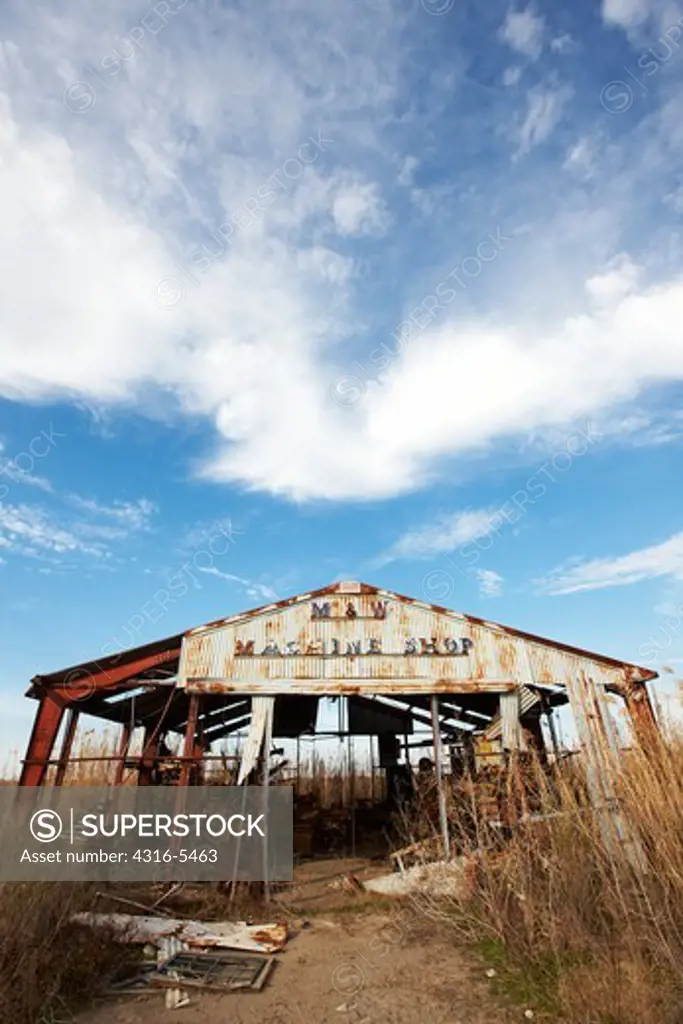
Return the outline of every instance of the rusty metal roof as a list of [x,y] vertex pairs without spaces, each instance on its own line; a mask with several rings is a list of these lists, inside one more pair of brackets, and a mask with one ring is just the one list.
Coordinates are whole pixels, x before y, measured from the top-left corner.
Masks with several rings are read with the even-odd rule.
[[198,692],[294,693],[489,692],[514,686],[561,685],[583,671],[612,689],[621,690],[633,683],[657,677],[651,670],[408,597],[364,583],[344,581],[228,617],[189,631],[184,638],[178,677],[179,685]]
[[[259,692],[258,679],[269,680],[278,692],[310,692],[315,680],[337,679],[339,690],[374,692],[373,681],[381,684],[382,693],[405,688],[406,679],[423,680],[418,689],[428,691],[462,692],[465,685],[475,693],[507,688],[511,684],[564,685],[568,674],[586,670],[613,688],[658,677],[652,670],[363,583],[343,581],[242,612],[139,647],[34,677],[28,696],[38,696],[43,689],[80,677],[121,667],[142,657],[182,647],[178,684],[192,688]],[[295,641],[304,652],[307,645],[337,639],[343,652],[346,644],[369,638],[372,631],[382,634],[382,652],[336,657],[331,654],[261,655],[268,642],[280,645]],[[235,657],[236,641],[254,641],[254,657]],[[450,655],[443,645],[445,641],[471,641],[468,651]],[[330,619],[312,618],[312,604],[330,603]],[[440,653],[421,653],[421,639],[431,643],[433,637]],[[404,643],[410,636],[419,642],[414,655],[404,653]],[[387,601],[387,618],[377,618],[373,606]],[[345,613],[347,602],[356,603],[361,614],[349,618]]]
[[[37,674],[31,681],[31,685],[26,695],[30,697],[39,697],[44,688],[49,688],[65,684],[69,685],[81,679],[90,679],[115,669],[123,669],[128,665],[132,665],[141,658],[148,656],[152,658],[158,656],[160,666],[165,663],[167,651],[172,664],[172,652],[179,651],[185,634],[181,633],[174,636],[165,638],[109,655],[102,655],[96,659],[70,666],[48,673]],[[150,673],[154,674],[154,669],[150,669],[145,673],[140,674],[140,679]]]

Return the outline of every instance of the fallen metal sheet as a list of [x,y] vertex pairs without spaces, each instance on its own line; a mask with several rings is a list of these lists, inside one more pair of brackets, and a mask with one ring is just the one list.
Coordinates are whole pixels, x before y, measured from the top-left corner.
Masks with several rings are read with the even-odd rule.
[[275,698],[271,696],[254,696],[251,703],[251,718],[249,732],[244,743],[237,785],[242,785],[257,765],[259,756],[266,736],[272,728]]
[[239,951],[226,951],[213,950],[205,952],[180,951],[162,966],[156,974],[150,977],[150,984],[157,986],[177,986],[181,989],[199,988],[223,991],[229,991],[241,989],[261,989],[274,963],[272,958]]
[[173,937],[191,947],[207,948],[238,949],[249,952],[271,954],[283,949],[288,937],[286,923],[271,923],[260,925],[248,925],[244,922],[219,921],[215,922],[186,921],[178,919],[120,914],[79,913],[73,916],[74,921],[83,925],[110,929],[120,941],[136,944],[153,943],[156,947],[163,939]]

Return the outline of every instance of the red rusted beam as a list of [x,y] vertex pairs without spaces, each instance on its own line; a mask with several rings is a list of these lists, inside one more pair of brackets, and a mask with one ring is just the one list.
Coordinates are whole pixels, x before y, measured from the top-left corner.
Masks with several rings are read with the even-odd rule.
[[[122,684],[157,666],[175,661],[180,657],[180,647],[143,656],[120,666],[91,672],[85,672],[81,677],[74,672],[73,677],[65,683],[55,685],[49,690],[66,703],[86,699],[98,691],[113,689]],[[138,685],[145,685],[145,680],[140,680]]]
[[646,683],[633,683],[625,695],[625,701],[635,737],[644,747],[653,744],[660,736],[658,723],[652,706]]
[[59,762],[55,778],[55,786],[62,786],[66,773],[79,719],[79,713],[76,709],[71,708],[68,713],[66,730],[63,741],[59,757]]
[[[120,753],[111,755],[89,756],[77,756],[69,759],[69,764],[88,763],[117,763],[122,760],[128,764],[138,766],[142,760],[142,756],[128,755],[122,759]],[[202,753],[201,757],[202,761],[240,761],[240,756],[219,754],[209,755]],[[194,754],[187,758],[182,755],[169,754],[160,758],[165,762],[180,763],[187,759],[194,764],[198,757]],[[59,758],[51,758],[46,763],[50,766],[55,766],[59,764]],[[40,763],[26,761],[23,763]]]
[[125,768],[125,759],[129,748],[132,730],[129,723],[124,723],[122,728],[121,737],[118,754],[120,760],[117,765],[114,784],[119,786],[123,780]]
[[50,693],[42,698],[36,715],[19,782],[20,786],[42,786],[45,781],[47,767],[61,723],[64,712],[64,703]]
[[193,693],[190,698],[188,718],[186,729],[183,755],[187,760],[183,760],[179,783],[182,786],[187,786],[189,781],[195,753],[195,740],[199,711],[199,696]]
[[156,762],[158,758],[159,744],[159,731],[158,726],[152,727],[148,726],[145,729],[142,754],[139,767],[138,780],[138,786],[148,786],[153,785],[153,775]]

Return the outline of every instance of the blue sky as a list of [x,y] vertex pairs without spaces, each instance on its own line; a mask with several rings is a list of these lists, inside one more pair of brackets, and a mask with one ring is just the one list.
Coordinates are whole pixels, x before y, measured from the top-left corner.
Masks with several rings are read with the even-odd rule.
[[683,659],[683,526],[681,519],[683,240],[683,7],[663,0],[478,5],[460,0],[287,0],[229,4],[191,0],[58,5],[39,1],[30,7],[9,1],[0,15],[0,547],[3,744],[23,747],[33,706],[21,697],[30,676],[343,578],[355,578],[657,668],[669,665],[661,692],[673,693]]

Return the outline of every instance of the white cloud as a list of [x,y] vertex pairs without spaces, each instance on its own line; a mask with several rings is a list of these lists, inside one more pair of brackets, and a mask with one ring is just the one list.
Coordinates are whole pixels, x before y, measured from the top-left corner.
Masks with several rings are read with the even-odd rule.
[[550,45],[551,51],[562,54],[575,52],[578,47],[577,43],[570,34],[565,33],[552,39]]
[[278,595],[274,589],[267,585],[231,574],[223,572],[214,566],[208,567],[197,567],[200,572],[231,582],[236,582],[242,586],[250,597],[267,601],[273,601],[278,599]]
[[555,87],[537,86],[527,92],[527,110],[523,121],[516,130],[515,135],[519,146],[518,153],[523,154],[547,140],[562,119],[565,107],[573,95],[573,90],[567,86]]
[[397,180],[400,185],[405,186],[412,185],[415,171],[419,165],[419,161],[412,155],[409,155],[404,158]]
[[598,140],[591,136],[583,136],[569,148],[563,165],[564,169],[569,170],[582,180],[587,181],[594,177],[596,170],[598,158]]
[[485,596],[493,597],[502,595],[502,586],[504,582],[504,578],[496,572],[492,570],[477,569],[475,573],[479,586],[480,592]]
[[389,216],[377,184],[358,181],[350,181],[339,188],[332,202],[332,215],[337,230],[344,236],[365,235],[381,235],[387,230],[389,223]]
[[495,509],[466,509],[438,516],[435,520],[408,531],[399,538],[374,564],[381,565],[397,559],[419,559],[450,552],[467,542],[484,536],[491,530]]
[[508,11],[505,21],[499,32],[499,36],[514,50],[534,60],[540,56],[543,48],[543,38],[545,22],[543,17],[535,14],[532,4],[522,11]]
[[49,561],[58,566],[64,564],[59,560],[64,556],[81,556],[94,557],[102,564],[108,559],[113,561],[111,544],[126,540],[134,533],[148,529],[150,517],[158,510],[153,503],[144,498],[131,502],[117,501],[110,505],[104,505],[94,500],[71,494],[67,496],[68,505],[77,509],[80,516],[67,515],[64,509],[55,504],[53,508],[24,504],[0,504],[0,546],[15,555]]
[[141,498],[132,502],[116,501],[110,505],[105,505],[93,499],[86,499],[76,495],[71,495],[70,500],[77,508],[94,516],[114,520],[126,532],[147,529],[152,515],[158,511],[157,506],[147,499]]
[[603,0],[602,9],[602,18],[608,24],[615,25],[625,29],[629,29],[639,25],[647,19],[650,14],[657,5],[656,0]]
[[19,485],[35,487],[46,492],[52,491],[52,486],[49,480],[45,477],[34,474],[22,469],[9,457],[4,463],[0,464],[0,490],[9,485],[3,482],[2,477],[6,480]]
[[29,557],[40,557],[47,553],[54,555],[81,554],[101,557],[107,554],[102,544],[95,543],[78,536],[76,532],[57,524],[44,509],[25,505],[0,505],[0,546],[10,551]]
[[[41,1],[38,9],[49,16],[50,38],[35,34],[33,17],[12,28],[13,43],[0,62],[0,308],[0,394],[11,399],[87,404],[201,419],[215,427],[215,447],[198,469],[205,477],[294,499],[366,500],[410,492],[437,478],[447,458],[485,451],[494,444],[618,410],[653,386],[683,378],[681,277],[611,291],[610,305],[591,304],[587,293],[558,301],[541,321],[533,306],[554,292],[545,260],[539,276],[516,233],[492,268],[496,288],[513,280],[518,267],[527,274],[517,309],[506,309],[497,289],[490,317],[453,304],[409,342],[352,409],[335,404],[334,381],[353,370],[354,343],[365,326],[365,307],[355,306],[352,288],[362,274],[349,253],[355,233],[386,228],[384,205],[391,195],[379,168],[389,152],[382,126],[395,125],[402,47],[391,4],[372,11],[362,4],[353,20],[344,4],[265,3],[236,15],[216,4],[211,43],[196,5],[188,4],[157,40],[148,37],[116,76],[106,72],[92,111],[74,114],[60,100],[65,90],[140,21],[138,7],[125,1],[97,10],[76,0],[65,14]],[[524,152],[548,138],[562,115],[569,90],[547,85],[531,91],[517,141]],[[224,222],[270,182],[273,193],[255,220],[233,234],[209,269],[200,275],[188,256]],[[551,247],[563,253],[568,234],[591,254],[584,237],[589,230],[593,240],[607,221],[607,248],[630,196],[615,183],[617,210],[596,200],[589,224],[568,208]],[[171,275],[186,289],[178,306],[165,309],[152,298],[156,283]],[[297,160],[300,145],[319,130],[333,142],[304,169]],[[549,247],[541,217],[524,211],[539,263]],[[518,22],[511,36],[535,53],[534,34]],[[393,324],[415,279],[397,284]],[[666,144],[672,153],[677,113],[673,109]],[[454,266],[457,242],[438,256]],[[585,277],[602,276],[603,253]],[[331,234],[335,201],[339,227],[345,237]],[[434,193],[415,189],[426,210]],[[99,530],[119,522],[105,516]],[[196,285],[175,263],[196,274]]]
[[520,80],[524,69],[518,65],[511,66],[505,69],[502,79],[503,83],[506,87],[510,87],[516,85]]
[[556,595],[634,584],[645,580],[669,576],[683,580],[683,531],[661,543],[620,556],[600,558],[581,562],[568,568],[559,567],[547,577],[537,581],[540,588],[545,592]]
[[625,296],[634,291],[642,274],[642,268],[635,265],[628,254],[620,254],[614,258],[603,272],[590,278],[586,283],[586,290],[596,304],[602,306],[612,305],[623,300]]

